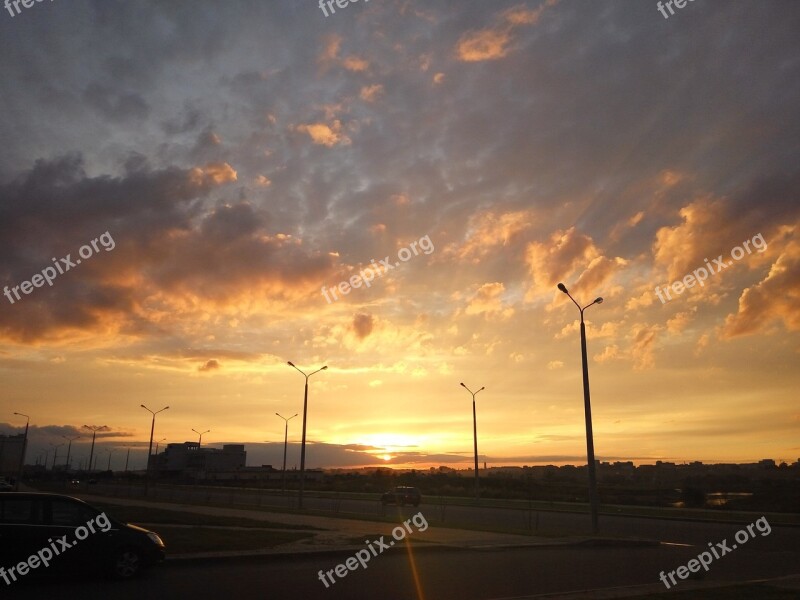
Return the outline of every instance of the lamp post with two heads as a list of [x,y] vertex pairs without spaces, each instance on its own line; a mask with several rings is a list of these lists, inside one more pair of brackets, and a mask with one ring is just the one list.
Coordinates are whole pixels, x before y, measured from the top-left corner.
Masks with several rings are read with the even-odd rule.
[[303,498],[305,474],[305,456],[306,434],[307,407],[308,391],[308,381],[311,376],[316,373],[327,369],[327,365],[324,366],[311,373],[307,374],[294,365],[290,360],[287,364],[292,367],[302,374],[305,378],[303,413],[302,435],[301,448],[300,483],[298,501],[298,508],[303,509]]
[[477,438],[476,409],[475,396],[486,387],[482,387],[473,393],[463,382],[459,384],[466,389],[472,396],[473,423],[474,441],[474,457],[475,479],[475,495],[476,501],[479,497],[479,474],[478,459]]
[[82,436],[79,435],[72,437],[64,436],[61,437],[68,440],[68,450],[65,465],[66,470],[69,471],[70,467],[70,463],[71,447],[72,442],[80,438]]
[[600,304],[604,301],[602,297],[598,297],[588,305],[581,307],[570,294],[566,287],[563,283],[558,283],[558,289],[564,293],[570,298],[580,311],[580,327],[583,380],[586,438],[587,442],[587,454],[589,481],[589,494],[592,528],[594,534],[598,529],[598,500],[596,478],[596,471],[593,440],[592,422],[590,396],[586,340],[586,333],[584,319],[584,311],[589,307],[595,304]]
[[152,447],[154,431],[154,424],[156,415],[170,408],[167,406],[155,412],[150,409],[143,404],[139,406],[151,413],[152,417],[151,422],[151,428],[147,460],[145,476],[145,495],[147,495],[149,490],[151,458],[152,454]]
[[92,431],[93,433],[88,466],[88,471],[91,472],[94,467],[92,460],[94,455],[94,450],[96,435],[97,431],[103,431],[107,430],[107,426],[85,425],[82,427]]
[[288,422],[293,418],[297,417],[299,414],[295,414],[291,417],[287,418],[283,416],[276,412],[275,414],[285,421],[285,431],[284,450],[283,459],[282,482],[282,486],[284,493],[286,489],[286,460],[287,456],[288,436]]

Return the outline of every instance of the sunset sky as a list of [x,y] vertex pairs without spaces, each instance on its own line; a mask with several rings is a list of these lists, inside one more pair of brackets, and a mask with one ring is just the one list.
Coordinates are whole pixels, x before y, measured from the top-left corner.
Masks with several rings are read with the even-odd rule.
[[[71,0],[37,3],[17,16],[0,15],[0,286],[13,288],[107,232],[114,249],[105,248],[17,300],[0,295],[0,432],[19,433],[28,413],[32,427],[28,461],[84,424],[109,426],[100,447],[118,448],[114,465],[129,446],[137,468],[143,466],[151,419],[140,403],[158,411],[156,438],[180,443],[209,428],[203,444],[247,443],[248,464],[281,464],[285,416],[302,412],[303,378],[287,361],[307,371],[329,365],[310,379],[307,467],[471,465],[473,451],[471,397],[458,383],[476,388],[480,461],[490,465],[586,462],[578,310],[555,286],[562,280],[583,305],[602,295],[605,303],[586,309],[595,445],[600,460],[741,462],[769,458],[791,462],[800,458],[800,118],[800,5],[790,0],[726,3],[697,0],[665,20],[653,2],[364,0],[325,16],[313,0],[147,2]],[[662,304],[655,292],[721,256],[728,266]],[[395,268],[329,303],[322,293],[388,256]],[[300,416],[290,422],[290,466],[299,463]],[[747,240],[751,250],[734,261],[730,252]],[[428,251],[397,258],[413,241]],[[72,448],[79,458],[89,454],[84,438]]]

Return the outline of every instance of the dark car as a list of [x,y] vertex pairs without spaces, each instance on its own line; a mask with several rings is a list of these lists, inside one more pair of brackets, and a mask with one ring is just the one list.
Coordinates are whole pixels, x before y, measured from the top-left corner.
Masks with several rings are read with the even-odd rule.
[[100,571],[124,579],[134,577],[144,568],[163,561],[165,557],[165,546],[158,534],[136,526],[120,522],[79,499],[59,494],[8,492],[0,495],[0,563],[3,578],[9,578],[9,583],[31,573],[45,573],[87,571]]
[[419,505],[421,501],[421,495],[419,490],[415,487],[403,486],[398,486],[389,491],[385,492],[381,497],[381,501],[384,505],[386,504],[393,503],[401,506],[407,504]]

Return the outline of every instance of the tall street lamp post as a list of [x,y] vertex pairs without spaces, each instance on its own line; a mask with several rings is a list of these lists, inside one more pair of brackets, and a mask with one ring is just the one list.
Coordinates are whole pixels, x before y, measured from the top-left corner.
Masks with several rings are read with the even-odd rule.
[[68,440],[68,450],[65,465],[66,470],[69,471],[70,467],[70,463],[71,447],[72,441],[79,439],[81,436],[79,435],[74,437],[62,436],[62,438]]
[[148,452],[145,476],[145,495],[147,495],[149,490],[150,476],[150,466],[151,460],[154,429],[155,418],[157,414],[170,408],[167,406],[155,412],[142,404],[139,406],[151,413],[152,417],[151,422],[151,428]]
[[482,387],[475,392],[472,392],[463,382],[459,384],[466,389],[472,396],[473,425],[474,439],[474,457],[475,479],[475,493],[476,501],[479,497],[479,474],[478,459],[477,436],[476,413],[476,407],[475,396],[486,387]]
[[18,470],[18,473],[15,484],[15,490],[19,492],[19,485],[22,478],[25,456],[27,448],[27,444],[30,416],[21,413],[15,412],[12,414],[16,415],[26,417],[26,425],[24,434],[22,451],[21,452]]
[[588,305],[581,307],[570,294],[563,282],[556,287],[570,298],[580,311],[580,328],[583,381],[585,416],[585,423],[587,446],[587,454],[589,481],[589,493],[592,528],[593,534],[598,532],[598,499],[596,479],[596,471],[593,440],[592,422],[590,396],[586,341],[586,333],[584,319],[584,311],[589,307],[595,304],[600,304],[604,301],[602,297],[598,297]]
[[282,486],[284,492],[286,489],[286,461],[287,457],[288,435],[288,422],[293,418],[299,416],[296,414],[291,417],[287,418],[283,416],[276,412],[275,414],[285,421],[285,435],[284,446],[283,463]]
[[54,455],[53,462],[51,470],[55,470],[55,468],[57,460],[57,456],[58,448],[64,445],[64,443],[59,444],[55,444],[51,443],[50,444],[54,449]]
[[93,464],[92,459],[94,455],[94,450],[96,435],[97,431],[102,431],[107,429],[107,426],[84,425],[83,427],[92,431],[93,433],[89,459],[88,466],[88,470],[90,473],[93,469]]
[[110,448],[112,449],[105,448],[108,453],[108,458],[107,471],[111,471],[111,459],[112,455],[116,450],[116,448]]
[[201,447],[202,443],[202,436],[206,433],[208,433],[212,430],[208,430],[201,432],[200,432],[194,429],[192,429],[192,431],[198,434],[199,438],[198,447]]
[[311,373],[307,374],[298,368],[289,360],[288,365],[294,368],[305,377],[303,416],[301,451],[300,484],[298,500],[298,508],[303,509],[303,499],[305,475],[305,457],[306,435],[307,408],[308,388],[308,381],[311,376],[316,373],[327,369],[327,365]]

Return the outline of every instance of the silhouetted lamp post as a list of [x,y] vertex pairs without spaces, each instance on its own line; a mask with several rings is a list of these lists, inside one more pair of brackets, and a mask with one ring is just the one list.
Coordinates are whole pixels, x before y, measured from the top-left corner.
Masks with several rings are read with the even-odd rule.
[[106,448],[105,450],[109,453],[108,458],[107,471],[111,471],[111,459],[112,455],[116,450],[116,448],[112,448],[110,449]]
[[26,417],[26,424],[23,441],[23,445],[19,462],[18,473],[15,484],[15,490],[19,492],[19,485],[22,478],[25,456],[27,448],[27,440],[28,436],[29,424],[30,416],[21,413],[15,412],[14,411],[14,415]]
[[286,418],[276,412],[275,414],[285,421],[285,439],[284,444],[283,465],[282,486],[284,492],[286,489],[286,460],[287,456],[288,436],[288,422],[293,418],[299,416],[296,414],[291,417]]
[[298,368],[289,360],[288,365],[294,368],[305,377],[303,416],[301,451],[300,482],[298,501],[298,507],[303,509],[303,499],[305,472],[305,456],[306,434],[307,405],[308,391],[308,381],[311,376],[316,373],[327,369],[327,365],[309,374],[307,374]]
[[150,466],[151,460],[155,418],[157,414],[170,408],[167,406],[155,412],[151,410],[143,404],[139,406],[151,413],[152,417],[151,422],[151,428],[148,452],[145,479],[145,495],[147,495],[149,489],[150,473]]
[[106,426],[94,426],[84,425],[83,427],[92,431],[93,431],[92,441],[88,465],[88,470],[90,473],[93,469],[93,464],[92,462],[95,443],[96,435],[97,431],[105,430]]
[[591,303],[582,308],[572,297],[563,283],[558,283],[558,289],[567,295],[580,310],[580,327],[583,380],[585,415],[585,422],[587,445],[587,454],[589,481],[589,493],[592,527],[594,534],[598,529],[598,500],[596,478],[596,472],[594,452],[591,409],[586,342],[586,335],[584,319],[584,311],[589,307],[595,304],[600,304],[604,301],[602,297],[598,297]]
[[[57,460],[57,456],[58,448],[64,445],[64,443],[59,444],[55,444],[51,443],[50,444],[54,449],[54,457],[52,466],[51,470],[55,470],[55,468]],[[45,468],[46,470],[46,466],[45,464]]]
[[81,436],[79,435],[74,437],[63,436],[61,437],[69,441],[68,447],[67,458],[66,457],[65,467],[67,471],[70,469],[70,465],[71,445],[72,441],[79,439]]
[[459,384],[466,389],[472,396],[473,421],[474,439],[474,457],[475,479],[475,493],[476,501],[479,497],[479,479],[478,460],[477,437],[476,414],[476,409],[475,396],[486,387],[482,387],[475,392],[472,392],[463,382]]
[[191,430],[199,435],[199,441],[198,446],[199,448],[202,444],[202,436],[206,433],[212,432],[210,431],[212,430],[208,430],[201,432],[200,432],[194,429]]

